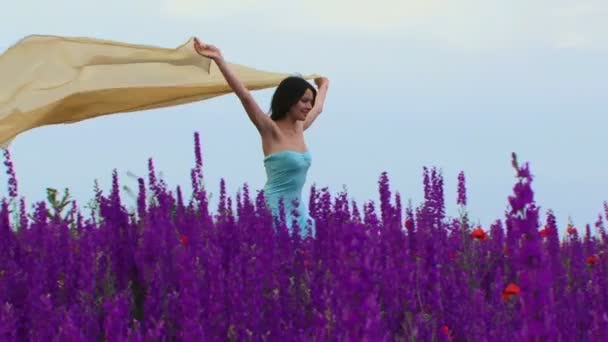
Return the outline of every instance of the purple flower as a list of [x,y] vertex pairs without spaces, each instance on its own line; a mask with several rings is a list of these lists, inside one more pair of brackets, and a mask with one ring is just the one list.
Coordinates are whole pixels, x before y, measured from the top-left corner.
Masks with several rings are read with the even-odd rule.
[[203,164],[201,149],[200,141],[200,137],[198,132],[195,132],[194,136],[195,144],[195,165],[197,170],[202,170]]
[[10,153],[8,149],[4,149],[4,160],[5,158],[4,164],[7,168],[6,172],[8,176],[8,185],[9,197],[14,198],[18,196],[17,184],[17,180],[16,175]]
[[467,202],[466,191],[466,184],[465,175],[463,171],[461,171],[458,176],[457,204],[459,205],[466,206]]
[[[174,194],[163,180],[157,180],[149,158],[149,186],[155,199],[147,204],[144,180],[138,179],[139,191],[136,212],[130,214],[121,203],[117,172],[113,171],[110,195],[105,197],[96,184],[92,217],[84,219],[74,201],[68,216],[51,217],[45,202],[34,203],[32,214],[28,215],[23,197],[19,205],[20,213],[10,211],[11,196],[0,201],[0,340],[115,340],[119,341],[208,340],[284,340],[293,341],[358,340],[381,341],[404,340],[494,340],[499,341],[522,340],[606,340],[608,325],[608,245],[601,216],[579,236],[571,221],[565,239],[560,241],[556,216],[549,211],[541,234],[529,164],[520,165],[514,155],[513,162],[517,174],[505,221],[495,220],[486,231],[469,229],[464,174],[459,172],[458,217],[450,217],[445,213],[443,176],[438,168],[423,168],[424,200],[415,206],[408,200],[403,218],[400,192],[394,190],[394,205],[386,172],[379,179],[380,202],[364,201],[361,211],[345,190],[333,197],[328,188],[312,187],[308,210],[317,223],[315,236],[299,236],[300,221],[295,221],[290,235],[283,199],[277,219],[266,203],[262,189],[252,199],[247,183],[234,199],[226,193],[226,181],[221,178],[218,211],[212,213],[198,171],[202,166],[202,158],[197,157],[195,169],[191,170],[193,193],[189,206],[185,206],[180,185]],[[11,229],[11,219],[19,220],[19,230]],[[195,156],[200,155],[200,147],[195,146]]]

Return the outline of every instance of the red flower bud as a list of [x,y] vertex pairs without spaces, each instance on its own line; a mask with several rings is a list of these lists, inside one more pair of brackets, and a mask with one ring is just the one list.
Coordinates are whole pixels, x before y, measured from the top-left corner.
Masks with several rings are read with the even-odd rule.
[[513,283],[509,283],[505,289],[502,294],[502,298],[507,301],[510,297],[515,296],[520,294],[520,289],[517,285]]
[[409,218],[407,218],[404,223],[407,230],[412,230],[414,227],[413,221]]
[[189,241],[187,236],[182,234],[180,238],[180,243],[183,245],[187,245]]
[[541,236],[542,237],[546,237],[544,238],[548,237],[550,230],[550,228],[548,227],[544,227],[544,228],[539,231],[539,232]]
[[487,240],[487,234],[483,230],[481,227],[478,227],[472,231],[471,236],[476,239],[479,240]]
[[599,257],[596,255],[591,255],[593,256],[588,256],[586,259],[586,263],[592,265],[598,262],[599,261]]

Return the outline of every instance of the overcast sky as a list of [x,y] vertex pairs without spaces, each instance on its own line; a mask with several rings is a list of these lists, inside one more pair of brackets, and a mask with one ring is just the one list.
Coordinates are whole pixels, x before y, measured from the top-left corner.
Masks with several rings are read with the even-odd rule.
[[[497,218],[503,218],[515,179],[510,163],[510,152],[518,152],[520,160],[531,161],[537,203],[544,209],[554,209],[562,229],[570,216],[577,225],[594,222],[608,196],[606,133],[608,30],[608,2],[601,0],[484,1],[480,0],[314,0],[298,1],[264,0],[138,0],[122,1],[56,0],[49,3],[22,0],[3,7],[0,46],[2,51],[30,33],[91,37],[176,48],[194,35],[221,48],[228,61],[270,71],[324,74],[332,81],[325,110],[305,135],[313,160],[304,194],[313,182],[336,193],[345,185],[357,203],[378,199],[377,182],[381,171],[388,171],[393,189],[417,205],[422,197],[422,167],[435,165],[444,171],[448,215],[456,215],[456,178],[461,169],[467,174],[471,216],[486,226]],[[46,187],[69,188],[82,205],[93,197],[93,180],[98,179],[104,190],[109,190],[112,170],[116,167],[122,184],[136,189],[136,182],[126,172],[145,177],[149,156],[171,186],[183,185],[189,193],[189,170],[193,164],[193,132],[201,132],[206,182],[215,195],[224,176],[231,196],[247,181],[253,189],[262,189],[265,179],[260,138],[233,94],[203,102],[144,112],[112,115],[68,125],[42,127],[20,134],[11,145],[22,195],[30,202],[44,199]],[[263,108],[268,109],[273,89],[253,93]],[[0,188],[6,194],[6,176]]]

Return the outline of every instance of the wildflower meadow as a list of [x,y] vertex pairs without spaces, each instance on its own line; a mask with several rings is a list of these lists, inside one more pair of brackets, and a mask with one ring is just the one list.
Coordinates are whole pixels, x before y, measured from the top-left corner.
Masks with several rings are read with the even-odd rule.
[[[191,173],[192,198],[184,198],[181,187],[172,188],[158,177],[150,158],[148,179],[138,179],[137,207],[129,212],[121,199],[118,175],[114,170],[112,188],[105,192],[97,187],[90,205],[85,207],[51,188],[47,199],[31,204],[18,194],[17,179],[8,150],[3,151],[9,188],[0,205],[0,341],[604,341],[608,340],[608,243],[604,223],[608,208],[592,225],[576,226],[571,222],[559,224],[551,211],[541,214],[534,198],[531,166],[512,156],[515,179],[512,194],[505,197],[509,210],[486,226],[473,225],[468,215],[465,174],[458,174],[458,194],[444,195],[442,171],[431,167],[423,169],[424,201],[416,205],[403,205],[399,192],[391,189],[387,172],[380,175],[378,182],[379,199],[358,203],[344,191],[332,195],[328,188],[311,188],[308,207],[317,224],[315,237],[297,227],[289,233],[283,213],[275,220],[264,202],[263,191],[250,191],[246,183],[233,199],[227,193],[222,179],[217,208],[209,208],[199,136],[194,133],[195,161]],[[445,200],[457,200],[459,217],[446,216]]]

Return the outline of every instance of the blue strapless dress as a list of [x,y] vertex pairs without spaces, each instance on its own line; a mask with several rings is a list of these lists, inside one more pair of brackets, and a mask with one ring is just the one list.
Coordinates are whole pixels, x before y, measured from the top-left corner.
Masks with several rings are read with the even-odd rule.
[[299,214],[297,220],[301,235],[315,234],[315,222],[313,218],[309,216],[307,203],[302,200],[302,190],[306,180],[307,172],[311,164],[312,159],[309,151],[301,152],[288,150],[284,150],[264,157],[264,164],[266,171],[267,181],[264,187],[264,196],[266,201],[266,205],[271,209],[274,217],[279,217],[279,200],[282,196],[285,209],[285,214],[287,226],[291,232],[293,225],[293,219],[292,212],[294,209],[293,200],[298,200],[299,204],[296,209]]

